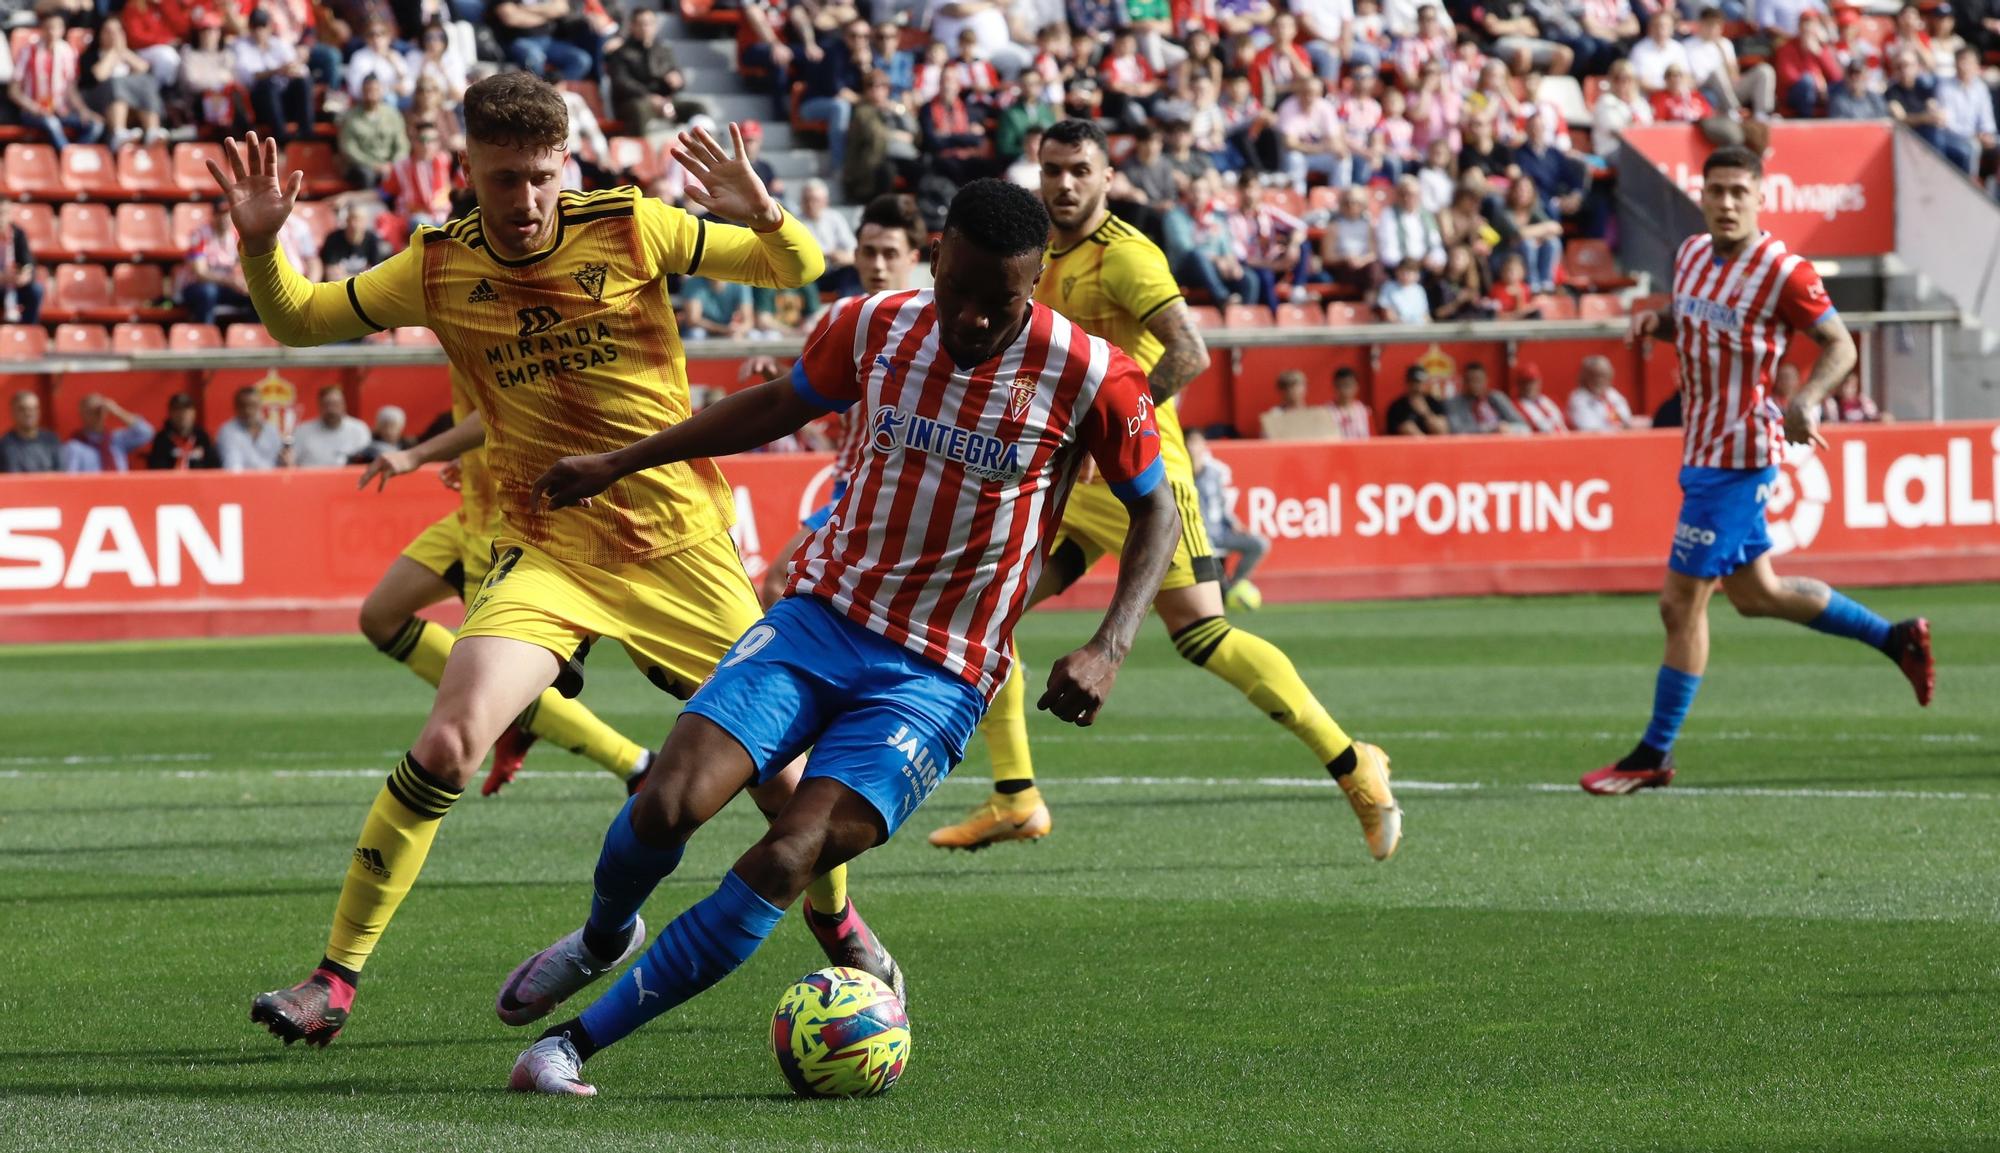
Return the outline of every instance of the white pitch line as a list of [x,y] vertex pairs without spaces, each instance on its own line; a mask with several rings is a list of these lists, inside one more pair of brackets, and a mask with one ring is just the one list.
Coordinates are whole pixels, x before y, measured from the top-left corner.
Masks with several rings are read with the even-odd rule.
[[[1946,791],[1754,787],[1750,786],[1678,786],[1650,792],[1657,796],[1693,798],[1742,798],[1840,800],[2000,801],[2000,793]],[[1235,778],[1202,776],[1102,775],[1050,779],[1051,787],[1268,789],[1317,791],[1337,787],[1331,777],[1275,777]],[[262,775],[277,779],[363,779],[384,776],[381,767],[315,769],[113,770],[122,776],[185,780]],[[1513,783],[1396,779],[1393,786],[1405,792],[1525,792],[1541,794],[1575,794],[1578,790],[1574,784],[1546,782]],[[520,779],[595,780],[609,775],[600,770],[524,770]],[[0,780],[69,781],[67,774],[0,770]],[[990,787],[990,778],[975,776],[946,777],[946,785]]]

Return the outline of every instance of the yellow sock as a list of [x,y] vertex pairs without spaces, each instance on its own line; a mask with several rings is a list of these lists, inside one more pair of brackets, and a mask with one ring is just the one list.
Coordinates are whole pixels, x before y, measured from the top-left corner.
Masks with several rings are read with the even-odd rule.
[[1263,639],[1232,627],[1224,617],[1210,617],[1192,624],[1172,637],[1181,656],[1233,685],[1253,704],[1300,739],[1323,765],[1342,755],[1353,743],[1300,678],[1292,662],[1281,650]]
[[447,658],[455,638],[452,630],[412,616],[393,640],[379,648],[383,653],[405,664],[417,675],[434,687],[440,683]]
[[532,734],[591,760],[622,780],[638,768],[645,750],[599,718],[580,702],[565,698],[552,688],[544,691],[522,716],[521,721]]
[[812,908],[817,913],[831,916],[840,913],[847,905],[847,867],[844,863],[816,879],[809,885],[806,894]]
[[995,697],[980,726],[992,764],[993,778],[996,786],[1002,781],[1033,780],[1034,774],[1027,730],[1026,680],[1025,671],[1017,657],[1012,672]]
[[360,970],[416,879],[433,842],[440,820],[460,794],[431,779],[408,755],[395,768],[373,802],[354,851],[336,909],[326,951],[328,959],[354,970]]

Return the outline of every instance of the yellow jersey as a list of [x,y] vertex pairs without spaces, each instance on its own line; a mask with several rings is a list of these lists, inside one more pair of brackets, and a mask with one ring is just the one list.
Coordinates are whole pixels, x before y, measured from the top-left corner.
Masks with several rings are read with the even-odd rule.
[[700,275],[765,287],[797,287],[822,275],[824,258],[809,232],[791,215],[771,234],[705,221],[627,187],[590,194],[562,192],[555,234],[548,248],[517,260],[502,257],[486,242],[478,209],[440,228],[420,228],[404,252],[346,281],[314,286],[292,269],[278,250],[244,258],[249,293],[265,326],[285,345],[317,345],[406,325],[432,328],[486,425],[486,455],[503,532],[562,560],[595,565],[632,563],[674,553],[726,531],[733,522],[733,496],[715,462],[700,458],[623,478],[584,508],[551,511],[531,499],[532,484],[558,457],[611,451],[686,419],[691,412],[685,358],[665,280],[669,274]]
[[[1162,341],[1147,328],[1147,321],[1184,297],[1164,254],[1149,238],[1116,216],[1109,214],[1088,237],[1064,250],[1050,249],[1034,297],[1093,335],[1101,336],[1128,355],[1150,374],[1165,350]],[[1157,406],[1155,416],[1162,442],[1162,454],[1169,469],[1188,465],[1183,439],[1172,401]]]

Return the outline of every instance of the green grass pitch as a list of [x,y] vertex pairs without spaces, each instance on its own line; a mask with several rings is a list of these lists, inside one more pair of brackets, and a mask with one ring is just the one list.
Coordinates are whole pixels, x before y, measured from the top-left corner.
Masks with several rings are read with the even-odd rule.
[[[978,747],[898,839],[857,864],[853,892],[910,974],[914,1042],[908,1074],[885,1099],[838,1104],[790,1099],[765,1047],[768,1015],[788,982],[822,963],[796,916],[734,977],[590,1064],[604,1096],[585,1102],[508,1095],[503,1081],[528,1033],[499,1025],[490,1005],[514,962],[580,921],[600,836],[621,791],[569,755],[542,749],[501,797],[463,800],[363,982],[354,1022],[329,1051],[288,1050],[246,1020],[251,994],[299,979],[316,958],[361,812],[426,712],[427,689],[356,638],[0,650],[0,1142],[5,1150],[1063,1150],[1941,1150],[2000,1145],[2000,589],[1874,591],[1864,598],[1892,616],[1931,615],[1941,671],[1937,705],[1921,711],[1890,664],[1848,642],[1716,612],[1714,661],[1682,743],[1681,783],[1663,794],[1593,800],[1573,780],[1628,748],[1646,713],[1660,644],[1652,604],[1638,597],[1274,607],[1239,622],[1279,642],[1349,730],[1390,750],[1407,816],[1403,851],[1387,866],[1369,861],[1347,807],[1302,749],[1217,681],[1182,663],[1150,625],[1102,722],[1088,732],[1032,722],[1056,828],[1044,843],[949,856],[922,839],[983,795],[985,759]],[[705,831],[648,911],[655,926],[709,889],[759,826],[741,803]],[[586,699],[638,740],[656,745],[673,707],[608,650],[596,655]],[[1029,618],[1022,643],[1039,673],[1092,622],[1054,613]]]

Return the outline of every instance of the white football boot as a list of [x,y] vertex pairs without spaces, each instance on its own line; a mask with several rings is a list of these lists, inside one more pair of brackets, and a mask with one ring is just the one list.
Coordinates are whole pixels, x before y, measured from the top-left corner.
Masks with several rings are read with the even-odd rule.
[[596,1087],[580,1079],[582,1061],[567,1036],[553,1036],[540,1039],[519,1055],[511,1071],[508,1087],[513,1092],[533,1092],[551,1095],[596,1096]]
[[503,984],[495,1005],[499,1019],[508,1025],[521,1026],[540,1019],[584,987],[625,964],[645,946],[647,939],[644,919],[635,919],[628,942],[615,960],[603,964],[583,945],[583,929],[577,929],[518,965]]

